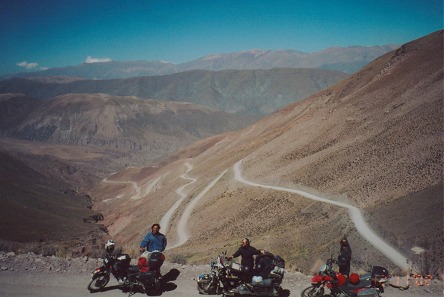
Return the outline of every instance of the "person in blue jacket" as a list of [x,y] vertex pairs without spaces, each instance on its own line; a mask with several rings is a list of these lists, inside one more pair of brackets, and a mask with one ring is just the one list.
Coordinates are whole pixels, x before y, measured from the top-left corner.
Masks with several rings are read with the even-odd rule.
[[142,241],[140,245],[140,252],[144,252],[146,247],[147,251],[151,253],[151,252],[156,251],[163,252],[165,249],[167,244],[167,240],[165,236],[163,234],[159,232],[160,228],[159,224],[156,223],[152,225],[151,229],[152,231],[148,233]]

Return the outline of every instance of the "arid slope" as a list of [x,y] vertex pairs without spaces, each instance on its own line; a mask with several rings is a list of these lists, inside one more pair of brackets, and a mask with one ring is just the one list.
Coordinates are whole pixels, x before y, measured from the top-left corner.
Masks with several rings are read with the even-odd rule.
[[[130,246],[136,246],[151,224],[160,220],[162,216],[178,199],[175,189],[189,182],[180,176],[185,173],[197,181],[185,188],[189,195],[173,217],[171,228],[162,231],[174,242],[176,225],[187,203],[204,189],[215,177],[243,158],[243,176],[259,183],[302,189],[357,206],[362,209],[372,227],[395,247],[411,259],[416,258],[410,249],[417,245],[427,250],[443,240],[442,219],[442,113],[443,83],[442,50],[443,30],[409,43],[379,58],[351,77],[300,102],[292,104],[243,130],[200,141],[185,149],[162,168],[151,174],[137,174],[142,168],[120,173],[114,179],[124,182],[130,179],[142,186],[155,183],[155,189],[147,192],[142,199],[134,199],[136,191],[120,184],[101,183],[89,191],[96,201],[95,209],[103,213],[111,236]],[[188,223],[191,237],[188,243],[168,253],[185,255],[190,262],[205,263],[222,250],[235,251],[242,237],[250,237],[253,245],[283,255],[289,266],[307,271],[316,268],[318,262],[338,252],[338,239],[347,233],[353,249],[353,267],[365,269],[370,265],[383,265],[395,270],[394,265],[359,236],[344,209],[312,201],[292,194],[246,186],[235,181],[232,170],[228,170],[215,186],[197,204]],[[186,172],[185,161],[194,166],[190,172]]]

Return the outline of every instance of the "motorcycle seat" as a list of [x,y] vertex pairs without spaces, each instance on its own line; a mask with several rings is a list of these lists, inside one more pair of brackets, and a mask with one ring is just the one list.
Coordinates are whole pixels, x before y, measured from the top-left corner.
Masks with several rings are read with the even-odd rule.
[[133,265],[129,267],[128,270],[128,274],[138,273],[140,271],[138,266],[133,266]]
[[353,284],[348,281],[342,286],[343,290],[347,291],[351,291],[371,286],[371,280],[365,279],[361,279],[358,284]]

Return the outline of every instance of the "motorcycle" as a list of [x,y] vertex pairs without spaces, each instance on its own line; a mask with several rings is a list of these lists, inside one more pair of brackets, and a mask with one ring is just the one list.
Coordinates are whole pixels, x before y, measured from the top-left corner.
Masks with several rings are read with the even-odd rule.
[[[210,262],[211,274],[200,274],[197,280],[197,289],[200,294],[209,295],[235,296],[241,295],[260,296],[269,296],[276,297],[280,295],[282,282],[284,274],[285,262],[279,256],[267,255],[274,258],[268,262],[271,264],[263,267],[256,260],[256,268],[253,274],[258,274],[252,277],[252,281],[245,281],[245,269],[240,265],[229,260],[226,256],[226,251],[216,256],[216,259]],[[258,260],[259,255],[256,259]]]
[[[319,268],[319,273],[311,278],[311,285],[303,290],[300,297],[373,297],[378,297],[384,292],[384,288],[383,284],[387,281],[390,276],[386,268],[379,266],[371,266],[371,272],[361,275],[354,273],[350,274],[349,278],[342,274],[333,270],[333,264],[336,264],[335,260],[331,257]],[[328,290],[329,294],[324,293]]]
[[162,291],[161,285],[162,277],[160,273],[160,269],[166,257],[160,252],[152,252],[148,259],[144,257],[144,253],[138,260],[138,265],[134,266],[130,265],[131,259],[129,255],[123,254],[117,256],[109,255],[107,254],[103,260],[103,265],[95,269],[92,273],[92,279],[87,287],[90,292],[97,292],[103,290],[110,280],[110,275],[112,274],[118,282],[121,289],[129,292],[130,297],[137,289],[149,295],[159,295]]

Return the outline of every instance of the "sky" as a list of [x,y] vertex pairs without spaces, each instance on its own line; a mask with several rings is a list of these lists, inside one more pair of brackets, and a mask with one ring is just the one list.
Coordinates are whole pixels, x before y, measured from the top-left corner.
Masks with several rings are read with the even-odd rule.
[[443,29],[443,0],[243,0],[59,0],[0,0],[0,75],[58,67],[72,66],[87,62],[147,60],[180,63],[190,61],[210,54],[229,53],[254,49],[271,50],[292,49],[310,53],[336,46],[367,46],[405,43]]

